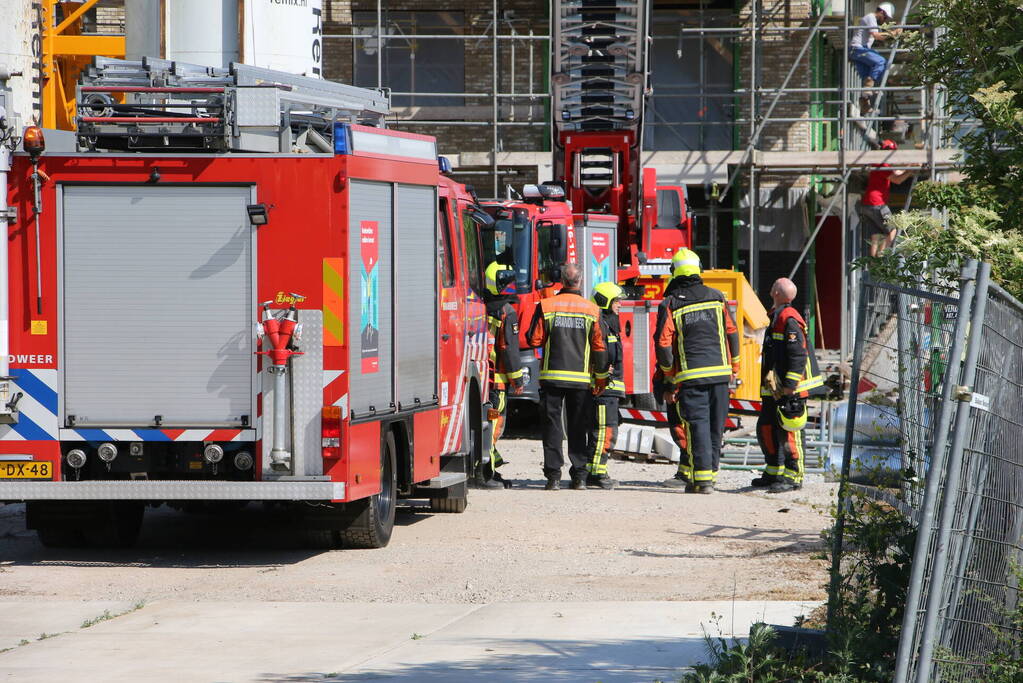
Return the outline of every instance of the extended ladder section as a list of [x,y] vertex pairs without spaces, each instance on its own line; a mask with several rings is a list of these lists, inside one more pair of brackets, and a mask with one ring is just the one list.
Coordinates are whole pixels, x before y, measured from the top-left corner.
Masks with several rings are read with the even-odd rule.
[[97,57],[94,64],[83,73],[77,91],[77,143],[82,150],[108,149],[142,151],[225,151],[279,153],[302,152],[334,152],[334,122],[345,122],[382,127],[390,108],[389,96],[385,90],[367,89],[235,63],[225,69],[147,58],[137,61]]
[[554,0],[551,14],[554,18],[553,35],[552,94],[554,105],[554,124],[558,132],[631,130],[638,134],[641,130],[648,77],[648,45],[649,5],[647,0]]

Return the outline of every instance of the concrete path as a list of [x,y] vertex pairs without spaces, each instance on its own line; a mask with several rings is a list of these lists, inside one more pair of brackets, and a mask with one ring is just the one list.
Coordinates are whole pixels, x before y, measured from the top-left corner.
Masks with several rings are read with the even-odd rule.
[[754,621],[787,624],[816,607],[815,603],[779,602],[648,602],[456,604],[316,603],[199,603],[162,601],[143,606],[110,603],[25,601],[0,601],[0,651],[0,681],[288,681],[429,681],[558,682],[601,683],[675,681],[686,667],[704,659],[703,623],[713,633],[744,636]]

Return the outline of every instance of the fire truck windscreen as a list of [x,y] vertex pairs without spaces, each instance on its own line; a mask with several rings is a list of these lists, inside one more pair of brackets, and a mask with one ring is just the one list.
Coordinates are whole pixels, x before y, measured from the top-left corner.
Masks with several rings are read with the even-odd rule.
[[532,224],[524,210],[499,207],[486,207],[487,211],[495,220],[493,225],[480,228],[486,263],[496,261],[513,267],[516,272],[516,293],[527,293],[531,291],[532,277]]

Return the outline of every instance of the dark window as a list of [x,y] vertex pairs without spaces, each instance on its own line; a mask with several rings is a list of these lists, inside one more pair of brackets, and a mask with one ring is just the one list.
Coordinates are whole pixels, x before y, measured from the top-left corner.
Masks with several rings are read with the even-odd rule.
[[[378,53],[376,11],[353,12],[354,33],[375,37],[353,41],[355,85],[363,87],[389,87],[394,93],[413,93],[413,95],[394,95],[391,103],[395,106],[464,106],[464,98],[445,96],[425,96],[429,93],[459,93],[465,91],[464,41],[459,39],[418,39],[415,34],[440,35],[459,35],[464,33],[465,18],[461,12],[429,12],[385,11],[382,16],[382,31],[384,35],[397,36],[385,39],[382,53]],[[378,61],[382,71],[382,83],[378,83]]]
[[732,37],[722,33],[680,33],[680,28],[726,28],[735,23],[734,10],[686,9],[658,10],[653,11],[651,19],[650,83],[654,91],[646,107],[644,148],[651,150],[699,150],[732,149],[734,110],[734,58]]
[[477,225],[471,218],[467,212],[463,211],[462,218],[465,247],[465,260],[468,272],[469,284],[473,291],[480,295],[484,292],[481,285],[482,279],[482,271],[480,262],[479,237]]
[[681,208],[678,192],[673,190],[657,190],[658,207],[657,224],[657,228],[670,228],[674,229],[678,227],[682,221]]
[[495,220],[494,225],[481,230],[484,261],[487,266],[495,260],[513,267],[516,272],[516,293],[528,293],[532,288],[532,256],[531,223],[525,211],[508,209],[497,207],[487,207],[487,211]]
[[537,227],[538,277],[545,287],[552,285],[560,280],[560,269],[563,264],[554,256],[559,250],[552,246],[556,235],[563,236],[567,234],[565,226],[555,224],[549,221],[539,221]]
[[441,198],[439,202],[440,228],[440,234],[438,242],[439,261],[443,286],[445,288],[454,286],[454,269],[451,248],[449,205],[447,198]]

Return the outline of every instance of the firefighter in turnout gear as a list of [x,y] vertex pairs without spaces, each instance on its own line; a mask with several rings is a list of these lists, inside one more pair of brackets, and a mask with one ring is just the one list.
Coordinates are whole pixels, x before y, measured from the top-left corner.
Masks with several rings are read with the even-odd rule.
[[770,326],[763,346],[761,387],[762,409],[757,424],[757,436],[766,464],[763,474],[751,482],[754,487],[768,487],[769,492],[782,492],[801,488],[804,468],[805,436],[803,430],[807,419],[806,400],[808,396],[823,393],[825,389],[813,349],[807,338],[807,326],[800,314],[791,304],[797,293],[796,285],[788,278],[780,278],[773,285],[770,293],[774,304],[770,314]]
[[488,415],[492,430],[492,447],[489,465],[479,464],[475,477],[475,485],[480,488],[511,488],[512,482],[505,480],[497,470],[504,462],[496,446],[505,428],[507,412],[507,396],[509,391],[514,395],[520,395],[524,387],[522,366],[518,351],[519,345],[519,323],[517,313],[512,303],[518,301],[514,290],[515,272],[511,267],[492,261],[485,270],[485,300],[487,315],[490,382],[490,406]]
[[591,388],[591,372],[593,377],[593,392],[598,395],[606,388],[608,380],[606,346],[599,327],[600,310],[595,303],[580,296],[581,270],[573,262],[561,267],[562,288],[558,295],[541,300],[532,318],[527,337],[528,343],[534,347],[543,347],[540,369],[540,405],[544,458],[543,472],[547,480],[546,490],[560,489],[560,477],[564,459],[562,444],[566,433],[561,419],[564,412],[568,427],[568,444],[572,489],[586,488],[587,465],[590,460],[587,453],[587,430]]
[[672,259],[672,279],[659,306],[654,338],[663,397],[667,404],[672,437],[681,450],[679,469],[674,478],[666,481],[665,485],[685,488],[687,492],[713,493],[719,467],[723,432],[729,406],[729,383],[738,375],[740,349],[738,332],[723,293],[702,283],[699,257],[691,250],[683,248]]
[[[622,368],[623,354],[619,318],[620,300],[624,293],[621,287],[612,282],[605,282],[595,285],[592,300],[601,310],[599,325],[606,345],[609,368],[608,386],[598,395],[592,395],[592,430],[589,436],[587,449],[591,456],[586,483],[589,488],[615,489],[617,482],[609,477],[607,466],[608,457],[617,437],[619,422],[619,400],[625,396]],[[597,392],[597,383],[593,381],[593,391]]]

